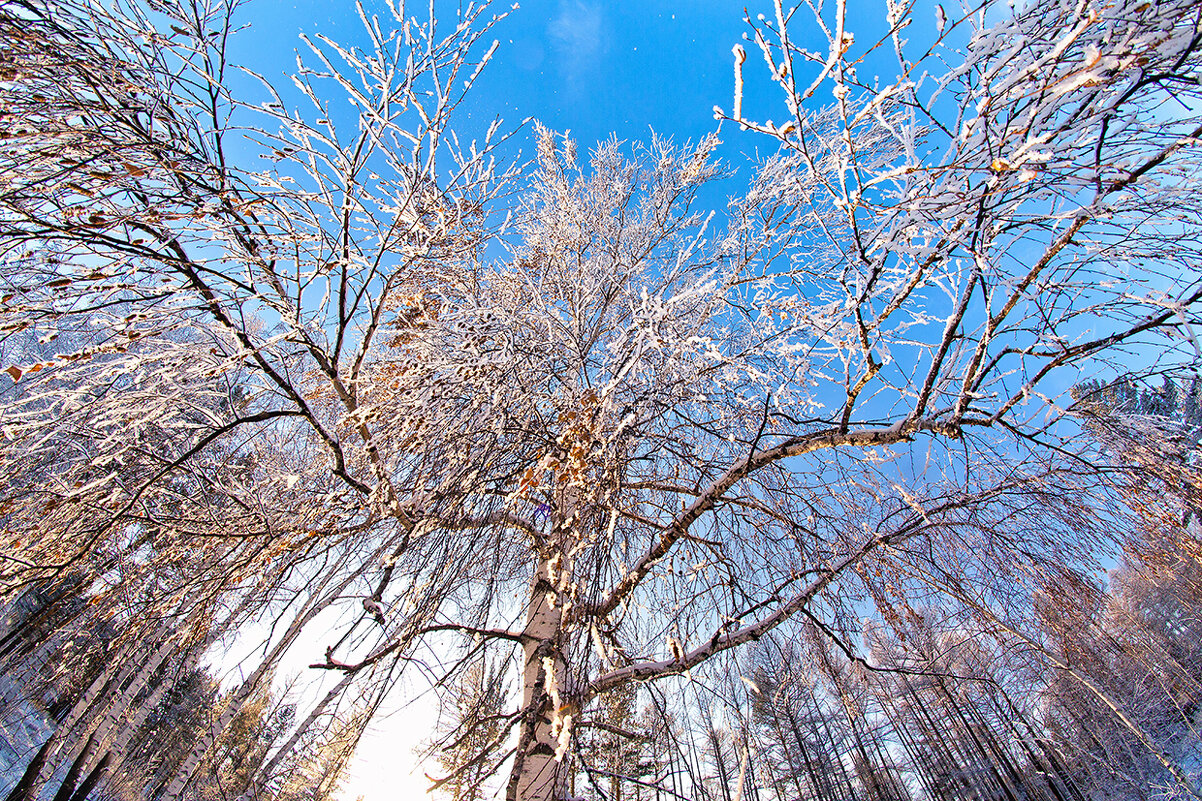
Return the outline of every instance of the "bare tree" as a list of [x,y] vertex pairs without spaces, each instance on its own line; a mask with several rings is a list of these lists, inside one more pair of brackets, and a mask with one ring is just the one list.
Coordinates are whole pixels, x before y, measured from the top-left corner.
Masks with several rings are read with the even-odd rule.
[[[398,10],[388,31],[365,12],[369,53],[318,41],[295,80],[313,116],[294,115],[271,89],[262,108],[231,97],[224,76],[230,7],[154,4],[174,27],[159,33],[141,8],[5,4],[23,124],[4,174],[1,219],[9,329],[40,340],[84,328],[97,343],[43,362],[11,365],[2,459],[10,481],[4,577],[14,584],[82,568],[101,581],[117,563],[139,582],[189,556],[188,588],[202,588],[220,620],[288,610],[228,708],[232,716],[319,611],[342,609],[345,626],[313,667],[386,688],[416,642],[460,632],[473,641],[443,663],[450,673],[471,662],[467,651],[521,648],[523,665],[506,797],[530,801],[567,796],[578,724],[608,694],[721,663],[716,657],[801,618],[852,655],[855,612],[870,603],[886,621],[904,615],[913,596],[943,595],[973,611],[1029,605],[1034,584],[1067,563],[1090,564],[1104,538],[1075,494],[1097,462],[1064,410],[1063,387],[1151,347],[1182,361],[1200,303],[1198,202],[1187,177],[1197,166],[1199,12],[1192,2],[1056,3],[1013,12],[990,4],[938,23],[929,50],[909,53],[910,6],[885,2],[886,38],[857,45],[843,4],[807,6],[829,47],[812,54],[789,38],[795,10],[749,25],[790,116],[784,124],[754,123],[741,113],[746,53],[737,47],[735,122],[781,145],[723,214],[701,208],[701,187],[719,175],[713,136],[691,146],[599,144],[583,165],[570,141],[543,130],[500,257],[484,247],[508,183],[493,170],[494,127],[480,145],[459,145],[448,120],[486,54],[472,55],[491,22],[472,6],[449,37]],[[232,166],[228,143],[253,112],[271,121],[250,137],[276,165],[264,174]],[[181,798],[216,737],[200,737],[163,797]],[[325,89],[354,104],[359,127],[343,139]],[[896,77],[869,82],[859,73],[892,47]],[[202,507],[174,481],[205,487]],[[121,559],[150,536],[147,559]],[[31,251],[54,242],[53,261]]]
[[[4,394],[5,558],[0,581],[10,591],[61,575],[82,576],[94,617],[120,616],[213,646],[256,619],[282,626],[207,732],[196,738],[164,793],[180,798],[221,736],[307,623],[333,603],[359,610],[358,633],[384,616],[367,613],[389,582],[382,561],[425,571],[430,556],[403,553],[415,527],[390,484],[404,475],[384,473],[369,419],[357,419],[364,389],[360,374],[384,327],[401,329],[421,283],[450,281],[476,254],[484,204],[497,187],[491,171],[495,126],[476,143],[443,138],[452,115],[490,51],[480,40],[496,19],[475,7],[444,36],[433,15],[420,22],[394,7],[388,26],[363,13],[370,51],[347,50],[319,36],[296,77],[296,97],[309,108],[303,119],[263,80],[262,103],[231,96],[227,51],[238,3],[4,3],[1,7],[5,148],[0,160],[0,221],[7,389]],[[86,743],[88,722],[61,731],[32,789]],[[420,612],[454,577],[445,574],[432,584],[408,585],[409,599]],[[229,148],[266,158],[267,170],[235,165]],[[349,100],[358,111],[350,120],[330,97]],[[106,670],[124,675],[116,657]]]

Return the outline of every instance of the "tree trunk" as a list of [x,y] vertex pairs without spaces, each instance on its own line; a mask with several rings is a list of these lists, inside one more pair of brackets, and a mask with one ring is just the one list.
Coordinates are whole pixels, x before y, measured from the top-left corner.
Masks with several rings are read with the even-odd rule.
[[579,715],[565,652],[564,611],[570,589],[572,544],[581,525],[581,493],[577,487],[569,485],[561,489],[557,512],[553,512],[550,536],[535,545],[539,559],[531,584],[525,627],[522,633],[523,653],[523,713],[512,771],[507,788],[506,801],[559,801],[568,797],[569,759],[574,724]]
[[566,746],[570,743],[572,716],[565,706],[565,662],[562,651],[562,618],[561,565],[552,560],[541,560],[532,581],[526,623],[523,633],[524,668],[523,673],[523,716],[513,770],[507,789],[507,801],[559,801],[567,796]]
[[[116,653],[110,656],[97,676],[73,705],[66,716],[55,728],[47,744],[48,749],[36,772],[30,778],[29,794],[31,798],[39,798],[58,765],[75,762],[87,743],[81,741],[85,736],[91,738],[100,726],[124,713],[169,651],[174,647],[169,634],[161,624],[158,629],[148,634],[148,638],[120,645]],[[96,736],[96,745],[99,751],[107,751],[106,732]],[[150,653],[157,635],[165,638],[156,651]]]
[[85,801],[91,793],[105,773],[108,767],[110,759],[110,755],[105,753],[105,756],[96,764],[72,797],[70,801]]
[[58,790],[54,796],[52,801],[70,801],[86,762],[92,758],[96,739],[94,732],[88,739],[82,751],[72,763]]
[[37,751],[18,782],[6,797],[5,801],[32,801],[37,798],[34,789],[34,784],[46,761],[49,751],[53,744],[52,736]]

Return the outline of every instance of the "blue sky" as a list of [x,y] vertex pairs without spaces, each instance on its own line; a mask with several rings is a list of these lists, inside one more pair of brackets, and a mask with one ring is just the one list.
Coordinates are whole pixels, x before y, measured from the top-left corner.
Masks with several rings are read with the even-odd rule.
[[[695,140],[714,129],[713,106],[731,109],[733,87],[732,48],[748,28],[742,19],[744,3],[721,0],[614,2],[599,0],[522,0],[520,7],[491,31],[500,46],[465,108],[467,129],[483,126],[499,115],[511,127],[530,116],[559,132],[568,131],[584,150],[613,134],[626,141],[648,141],[652,131],[680,140]],[[240,34],[234,56],[284,89],[286,73],[294,70],[296,50],[304,48],[298,35],[321,33],[343,43],[355,43],[361,37],[361,23],[350,2],[322,2],[318,0],[253,0],[240,11],[240,19],[251,27]],[[749,49],[745,113],[753,117],[783,116],[783,102],[764,74],[762,59]],[[758,135],[741,132],[728,125],[721,131],[729,154],[773,146]],[[438,0],[450,22],[459,0]],[[424,18],[426,3],[410,3],[409,14]],[[382,21],[388,14],[381,0],[367,0],[368,10],[378,7]],[[747,6],[752,13],[771,13],[771,2]],[[510,3],[497,3],[495,10],[504,10]]]
[[477,108],[515,118],[534,116],[552,129],[569,131],[584,145],[614,134],[623,139],[646,139],[652,130],[679,138],[698,138],[713,129],[712,107],[717,104],[729,107],[732,88],[731,48],[743,30],[740,5],[713,0],[688,3],[672,2],[608,3],[585,0],[532,0],[525,3],[499,31],[503,48],[477,96]]

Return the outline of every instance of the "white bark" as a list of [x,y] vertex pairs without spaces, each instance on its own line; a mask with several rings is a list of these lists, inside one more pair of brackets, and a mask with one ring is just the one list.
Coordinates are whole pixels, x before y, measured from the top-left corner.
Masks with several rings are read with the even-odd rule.
[[[114,736],[108,750],[112,757],[108,767],[108,772],[113,775],[118,775],[128,754],[127,750],[133,737],[175,684],[169,677],[165,677],[156,686],[151,695],[140,703],[131,718],[124,723],[119,733]],[[192,649],[186,655],[182,663],[178,668],[176,675],[185,676],[194,669],[203,649]],[[94,766],[94,761],[104,755],[99,753],[93,755],[86,767],[90,771]]]
[[[54,765],[69,762],[78,757],[85,747],[89,736],[96,733],[96,752],[103,753],[107,748],[105,738],[111,735],[113,728],[151,676],[176,645],[161,625],[155,632],[165,637],[158,648],[147,654],[147,640],[138,641],[126,654],[124,660],[112,659],[107,662],[100,674],[76,702],[67,716],[56,728],[52,736],[59,741],[42,767],[32,786],[32,793],[35,797],[52,775]],[[101,698],[103,691],[127,685],[116,694]],[[94,723],[84,724],[85,717],[90,717]],[[119,667],[116,677],[111,674]]]
[[554,801],[565,796],[567,774],[564,764],[557,756],[560,743],[556,724],[562,724],[564,710],[556,705],[564,701],[561,692],[566,667],[561,648],[563,614],[562,597],[553,578],[553,570],[549,561],[540,561],[531,585],[526,625],[523,631],[523,707],[525,713],[520,732],[518,749],[507,795],[508,801]]
[[523,652],[523,715],[514,765],[507,792],[507,801],[558,801],[567,797],[569,771],[567,757],[573,735],[572,727],[578,715],[576,693],[571,680],[565,648],[565,608],[569,601],[572,574],[571,547],[580,524],[580,490],[569,485],[562,492],[559,512],[553,520],[550,542],[543,548],[531,584],[525,627],[522,632]]

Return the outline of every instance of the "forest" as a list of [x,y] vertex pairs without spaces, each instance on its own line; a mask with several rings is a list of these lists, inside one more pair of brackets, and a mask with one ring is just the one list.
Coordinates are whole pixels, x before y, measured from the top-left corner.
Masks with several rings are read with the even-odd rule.
[[[1196,0],[1058,0],[934,5],[916,0],[761,0],[730,19],[729,93],[715,100],[713,132],[698,139],[581,142],[533,121],[471,121],[466,112],[517,8],[474,2],[361,2],[354,43],[306,35],[290,77],[279,81],[233,59],[255,6],[234,0],[0,0],[0,790],[5,801],[330,801],[342,798],[360,745],[416,697],[431,712],[419,762],[432,798],[459,801],[1156,801],[1202,797],[1202,15]],[[748,99],[752,85],[772,89],[776,123]],[[404,758],[370,768],[387,789]],[[742,157],[723,144],[735,136],[756,142]]]

